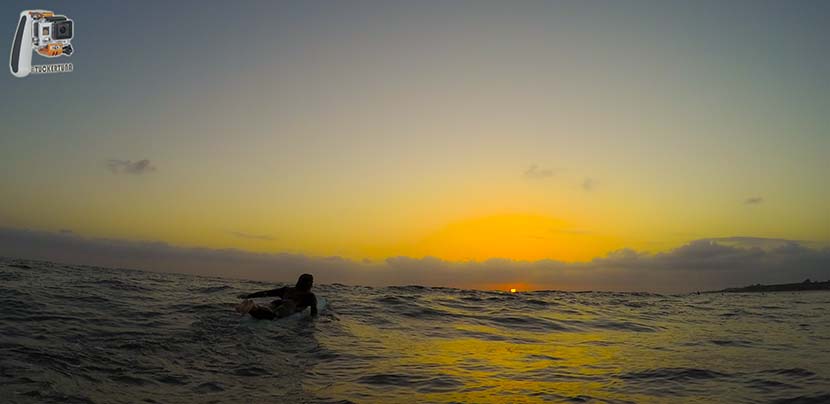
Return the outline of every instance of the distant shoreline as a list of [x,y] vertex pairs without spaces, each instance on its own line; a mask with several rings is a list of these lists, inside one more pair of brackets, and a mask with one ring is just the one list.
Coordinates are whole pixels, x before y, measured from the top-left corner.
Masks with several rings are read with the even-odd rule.
[[728,288],[716,291],[710,291],[705,293],[748,293],[771,292],[804,291],[830,291],[830,280],[822,282],[813,282],[809,279],[808,279],[800,283],[778,284],[768,285],[757,284],[744,287],[734,288]]

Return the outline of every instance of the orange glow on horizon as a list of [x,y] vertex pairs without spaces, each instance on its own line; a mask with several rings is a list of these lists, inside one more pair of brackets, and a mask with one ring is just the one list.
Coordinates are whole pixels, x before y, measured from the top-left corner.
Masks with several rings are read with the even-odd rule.
[[553,259],[565,261],[584,261],[600,256],[618,247],[614,239],[593,232],[547,216],[531,214],[501,214],[453,222],[424,239],[416,248],[416,255],[428,255],[452,261],[467,260],[484,260],[492,258],[506,258],[516,260],[528,260]]

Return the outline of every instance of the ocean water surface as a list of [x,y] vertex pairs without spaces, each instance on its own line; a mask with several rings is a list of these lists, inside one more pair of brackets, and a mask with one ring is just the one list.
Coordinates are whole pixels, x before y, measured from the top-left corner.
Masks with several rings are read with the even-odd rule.
[[319,284],[314,291],[328,299],[329,306],[316,320],[256,321],[233,312],[237,294],[276,287],[270,283],[59,264],[0,258],[0,401],[6,403],[184,403],[188,402],[375,403],[505,403],[569,402],[654,403],[678,402],[781,403],[830,403],[830,292],[747,294],[660,295],[631,293],[569,292],[506,293],[412,286],[377,288]]

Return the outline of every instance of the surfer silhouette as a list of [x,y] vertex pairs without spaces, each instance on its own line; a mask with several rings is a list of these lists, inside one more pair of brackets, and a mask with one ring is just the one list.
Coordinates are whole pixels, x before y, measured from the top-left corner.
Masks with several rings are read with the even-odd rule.
[[[272,319],[285,317],[310,307],[311,315],[316,317],[317,313],[317,298],[311,291],[313,284],[313,276],[310,274],[302,274],[294,287],[285,287],[248,294],[244,294],[237,296],[245,300],[235,307],[240,314],[249,314],[253,317],[259,319]],[[273,301],[268,305],[259,305],[249,299],[260,297],[273,297],[281,298]]]

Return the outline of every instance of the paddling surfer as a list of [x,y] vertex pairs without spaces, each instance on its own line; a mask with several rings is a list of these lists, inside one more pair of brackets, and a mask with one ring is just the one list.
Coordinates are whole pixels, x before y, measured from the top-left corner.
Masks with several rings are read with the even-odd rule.
[[[313,276],[310,274],[302,274],[294,287],[283,287],[275,289],[240,295],[240,298],[246,299],[235,308],[241,314],[249,314],[253,317],[259,319],[272,319],[285,317],[310,307],[311,315],[316,317],[317,313],[317,298],[311,291],[313,284]],[[260,297],[272,297],[272,296],[281,298],[272,302],[268,305],[259,305],[249,299]]]

